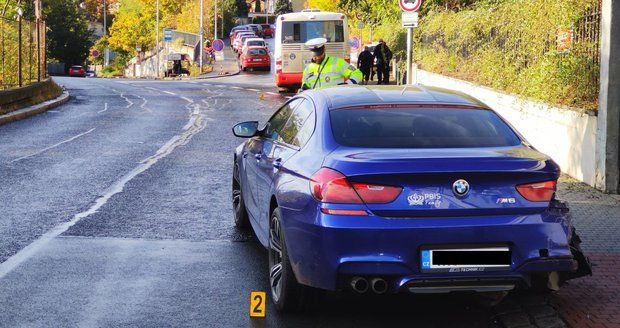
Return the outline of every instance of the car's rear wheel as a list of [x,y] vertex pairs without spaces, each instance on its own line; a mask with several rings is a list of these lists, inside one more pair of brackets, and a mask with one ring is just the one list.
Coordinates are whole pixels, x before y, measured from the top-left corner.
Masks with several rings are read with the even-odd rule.
[[281,223],[281,217],[279,209],[277,207],[273,212],[271,216],[269,232],[269,280],[272,299],[278,311],[287,312],[298,312],[308,310],[316,302],[317,291],[312,288],[299,284],[296,279],[289,260],[284,234]]
[[247,211],[245,205],[241,188],[239,169],[238,164],[235,162],[233,174],[232,193],[232,198],[233,208],[235,219],[235,226],[240,229],[247,229],[249,226],[249,219]]

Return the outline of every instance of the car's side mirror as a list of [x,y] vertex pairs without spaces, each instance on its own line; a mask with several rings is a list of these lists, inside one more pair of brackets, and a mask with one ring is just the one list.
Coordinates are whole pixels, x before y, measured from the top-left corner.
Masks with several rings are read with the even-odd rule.
[[243,122],[238,124],[233,127],[233,134],[238,137],[245,138],[250,138],[256,135],[256,134],[258,130],[258,125],[259,125],[258,121],[246,121],[248,122]]

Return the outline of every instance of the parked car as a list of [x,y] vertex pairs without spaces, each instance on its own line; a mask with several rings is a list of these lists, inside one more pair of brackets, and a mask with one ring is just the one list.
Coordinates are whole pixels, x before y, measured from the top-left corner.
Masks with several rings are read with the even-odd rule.
[[249,24],[248,26],[254,31],[256,35],[260,37],[264,37],[263,30],[262,31],[262,26],[259,24]]
[[244,31],[244,32],[249,30],[249,27],[245,26],[236,26],[231,29],[231,31],[229,35],[230,45],[232,48],[233,43],[237,33],[240,32]]
[[245,48],[240,57],[240,65],[242,70],[245,71],[249,68],[254,69],[263,69],[269,71],[271,67],[271,60],[268,49],[262,46],[251,46]]
[[358,293],[386,294],[391,293],[504,292],[515,289],[532,289],[543,293],[558,288],[567,280],[591,274],[591,265],[581,250],[567,204],[557,199],[555,194],[560,168],[552,159],[536,150],[502,118],[483,103],[465,94],[438,88],[410,86],[341,86],[302,92],[287,102],[260,129],[257,121],[240,123],[233,128],[234,135],[249,139],[235,149],[232,171],[232,195],[235,225],[240,228],[252,227],[260,243],[267,248],[271,298],[279,311],[300,309],[321,290],[351,290]]
[[251,47],[263,47],[267,48],[267,45],[264,39],[260,38],[249,38],[245,40],[241,49],[241,52],[243,52],[246,48]]
[[242,35],[236,40],[235,47],[235,51],[239,54],[241,53],[244,42],[248,39],[255,38],[259,38],[255,35]]
[[86,72],[83,66],[78,65],[74,65],[70,67],[69,72],[69,76],[74,77],[84,77],[86,76]]
[[260,24],[263,30],[264,39],[265,38],[270,37],[268,38],[273,38],[274,34],[274,30],[272,28],[270,24]]
[[259,36],[257,36],[252,32],[240,32],[238,33],[237,33],[233,42],[233,51],[237,52],[238,53],[241,49],[242,44],[243,40],[242,38],[246,36],[248,37],[252,37],[256,38]]

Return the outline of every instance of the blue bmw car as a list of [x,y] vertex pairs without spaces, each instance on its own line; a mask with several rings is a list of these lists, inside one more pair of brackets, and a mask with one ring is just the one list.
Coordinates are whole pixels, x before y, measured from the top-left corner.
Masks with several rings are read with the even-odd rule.
[[233,128],[234,135],[248,139],[235,150],[232,189],[235,223],[238,228],[252,228],[262,245],[268,249],[271,296],[278,310],[296,310],[302,308],[318,290],[352,290],[358,293],[443,293],[457,291],[480,292],[503,292],[519,288],[556,289],[566,280],[592,273],[589,261],[581,251],[566,204],[554,198],[560,172],[558,165],[534,148],[513,128],[485,104],[463,93],[421,86],[391,87],[343,86],[300,93],[278,109],[264,126],[255,121],[240,123]]

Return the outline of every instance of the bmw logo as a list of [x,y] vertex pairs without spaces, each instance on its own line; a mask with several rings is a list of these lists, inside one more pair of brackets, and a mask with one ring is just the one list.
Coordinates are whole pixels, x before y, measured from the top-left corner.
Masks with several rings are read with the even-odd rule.
[[452,186],[452,187],[454,194],[461,197],[467,195],[470,189],[469,183],[465,180],[462,179],[455,181]]

